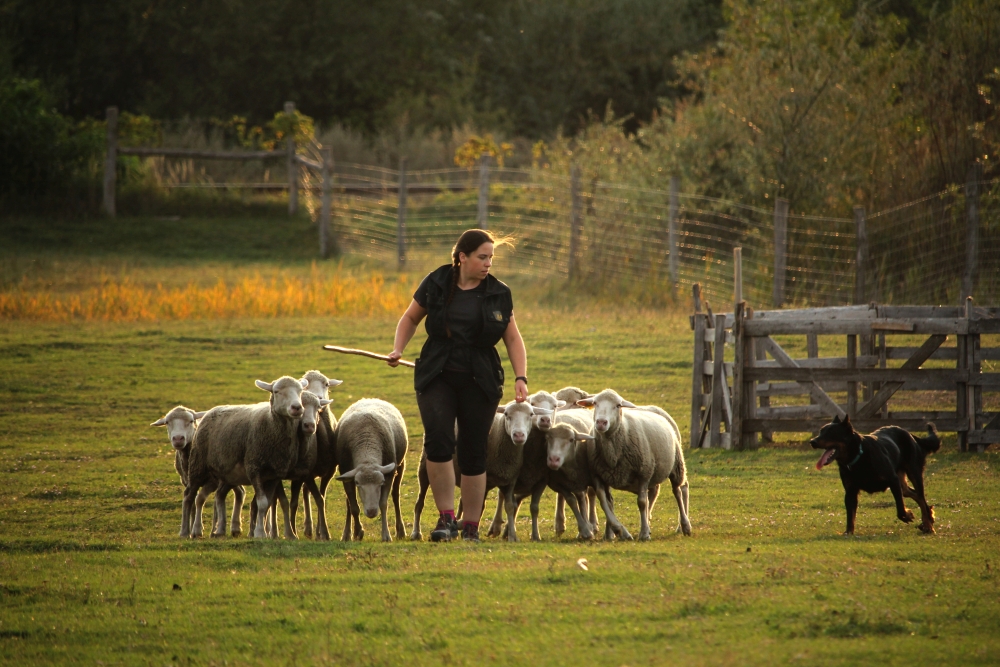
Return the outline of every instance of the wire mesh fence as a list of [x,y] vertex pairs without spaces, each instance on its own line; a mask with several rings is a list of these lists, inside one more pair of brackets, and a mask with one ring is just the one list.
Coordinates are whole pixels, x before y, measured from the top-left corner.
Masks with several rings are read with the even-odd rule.
[[[499,249],[497,273],[562,278],[622,288],[662,301],[687,296],[693,283],[701,283],[704,296],[721,305],[730,303],[733,296],[733,248],[742,248],[743,296],[763,308],[773,305],[776,271],[783,272],[783,305],[843,305],[874,300],[884,303],[959,303],[970,278],[977,301],[994,304],[1000,297],[1000,181],[973,181],[888,210],[867,213],[863,221],[868,248],[858,281],[859,224],[857,219],[810,214],[791,210],[781,224],[782,234],[776,236],[776,210],[693,194],[645,188],[626,183],[581,179],[544,169],[482,167],[408,171],[369,165],[334,163],[331,175],[331,234],[340,251],[419,271],[447,261],[450,248],[462,231],[478,225],[517,238],[516,249]],[[266,189],[288,187],[283,165],[248,164],[214,175],[189,159],[181,169],[163,158],[150,158],[172,187],[194,187]],[[320,214],[321,174],[303,162],[296,168],[303,204],[315,221]],[[299,146],[299,154],[321,163],[320,145]]]

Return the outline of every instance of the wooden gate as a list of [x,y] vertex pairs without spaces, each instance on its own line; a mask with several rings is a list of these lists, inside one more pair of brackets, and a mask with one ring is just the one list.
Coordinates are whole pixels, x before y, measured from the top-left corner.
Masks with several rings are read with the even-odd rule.
[[[983,373],[982,361],[1000,360],[1000,348],[983,348],[981,335],[1000,333],[1000,308],[972,308],[971,298],[964,307],[866,306],[754,312],[743,302],[737,306],[735,316],[697,313],[691,318],[695,334],[695,364],[692,393],[692,446],[751,448],[774,432],[815,432],[834,417],[849,415],[859,430],[868,431],[891,424],[919,432],[932,420],[940,431],[958,432],[961,451],[1000,442],[1000,412],[990,413],[983,409],[983,392],[1000,391],[1000,373]],[[954,398],[954,410],[891,410],[889,400],[902,391],[948,391]],[[807,358],[794,359],[772,336],[789,336],[805,335]],[[846,336],[844,355],[820,357],[818,340],[818,336]],[[808,396],[808,404],[771,405],[794,396]],[[891,345],[899,336],[919,337],[920,345]],[[731,340],[733,362],[725,362],[725,342]],[[927,361],[935,361],[934,368],[924,368]],[[715,319],[713,328],[706,326],[709,318]]]

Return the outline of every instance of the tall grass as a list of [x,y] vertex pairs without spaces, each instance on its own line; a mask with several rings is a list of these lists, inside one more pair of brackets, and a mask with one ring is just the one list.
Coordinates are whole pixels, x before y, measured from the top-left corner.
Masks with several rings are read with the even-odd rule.
[[17,287],[0,293],[0,318],[52,322],[85,321],[137,322],[142,321],[296,316],[367,315],[401,312],[409,302],[413,287],[406,275],[388,280],[379,272],[355,276],[338,268],[331,274],[323,272],[314,264],[305,276],[285,269],[266,277],[255,271],[229,281],[220,278],[214,285],[200,285],[193,281],[182,287],[146,286],[127,274],[116,277],[102,275],[99,285],[88,287],[77,293],[62,293],[32,286],[25,281]]

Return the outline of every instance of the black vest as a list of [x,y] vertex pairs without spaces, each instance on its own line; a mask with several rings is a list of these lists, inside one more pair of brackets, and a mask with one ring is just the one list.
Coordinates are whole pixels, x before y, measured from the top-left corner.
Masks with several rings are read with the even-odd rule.
[[[482,305],[483,328],[470,349],[471,368],[475,381],[491,399],[499,401],[503,394],[504,371],[495,345],[500,341],[512,317],[513,304],[510,289],[502,282],[488,273]],[[423,391],[443,370],[454,342],[448,337],[445,321],[445,306],[453,281],[452,265],[443,265],[428,275],[425,307],[427,311],[425,326],[428,337],[416,362],[414,385],[417,392]]]

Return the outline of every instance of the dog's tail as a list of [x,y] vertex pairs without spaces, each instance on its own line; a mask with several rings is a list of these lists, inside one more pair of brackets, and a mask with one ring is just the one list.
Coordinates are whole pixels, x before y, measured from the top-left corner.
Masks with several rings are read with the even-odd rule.
[[927,423],[928,437],[916,437],[915,439],[925,454],[935,453],[940,449],[941,441],[936,426],[932,423]]

